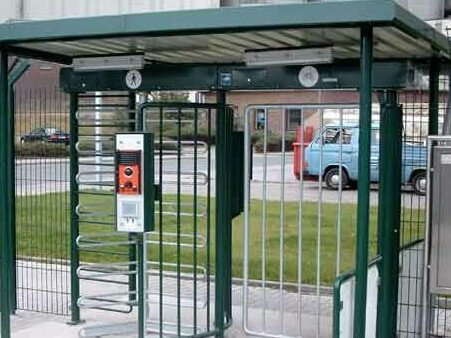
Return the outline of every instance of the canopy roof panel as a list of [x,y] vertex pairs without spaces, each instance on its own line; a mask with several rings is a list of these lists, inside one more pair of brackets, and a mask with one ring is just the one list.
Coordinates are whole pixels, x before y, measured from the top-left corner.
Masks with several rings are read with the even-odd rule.
[[0,26],[0,44],[5,45],[14,53],[68,63],[75,57],[143,53],[148,61],[182,64],[187,63],[202,63],[219,64],[242,63],[246,51],[318,47],[332,47],[334,58],[339,59],[359,58],[360,26],[374,25],[374,56],[381,59],[422,59],[437,55],[449,58],[450,48],[446,37],[394,2],[385,0],[365,0],[277,5],[257,6],[135,14],[29,22],[6,23]]

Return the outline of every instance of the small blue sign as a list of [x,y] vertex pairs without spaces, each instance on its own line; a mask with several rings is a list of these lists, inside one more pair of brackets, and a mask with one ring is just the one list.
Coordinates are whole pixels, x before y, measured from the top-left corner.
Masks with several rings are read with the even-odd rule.
[[232,74],[230,73],[221,73],[220,76],[220,86],[231,86],[232,84]]

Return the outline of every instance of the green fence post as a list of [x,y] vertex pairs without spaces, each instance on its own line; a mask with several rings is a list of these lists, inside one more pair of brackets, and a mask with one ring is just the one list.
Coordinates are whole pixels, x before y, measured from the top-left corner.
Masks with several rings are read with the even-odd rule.
[[8,205],[9,209],[11,233],[11,262],[12,266],[11,281],[11,313],[14,313],[17,308],[17,286],[16,275],[17,271],[16,256],[16,221],[15,212],[16,208],[15,191],[15,140],[14,142],[15,132],[14,99],[14,86],[9,83],[8,104],[8,128],[7,126],[8,133],[7,137],[8,161],[8,171],[7,175],[9,178],[7,190],[7,194],[11,196],[11,200]]
[[[1,297],[1,338],[9,338],[11,334],[10,322],[11,300],[11,275],[13,272],[12,266],[11,247],[11,240],[10,211],[9,207],[11,200],[10,190],[6,192],[0,202],[0,215],[1,219],[0,224],[1,230],[1,280],[0,285],[1,289],[0,293]],[[8,158],[10,143],[8,140],[8,126],[9,122],[8,99],[8,54],[6,50],[0,48],[0,133],[1,137],[0,146],[0,172],[5,173],[0,176],[0,186],[8,187],[9,175],[10,174]]]
[[77,180],[78,170],[78,152],[75,145],[78,143],[78,121],[77,117],[78,107],[78,93],[70,93],[70,218],[70,254],[71,262],[70,266],[71,276],[71,323],[69,324],[75,325],[80,323],[80,311],[77,304],[80,294],[80,285],[77,270],[79,266],[79,251],[76,241],[79,235],[79,221],[77,213],[77,209],[79,204],[79,192]]
[[129,122],[129,130],[132,131],[136,131],[136,120],[137,116],[136,111],[136,96],[135,92],[129,92],[128,97],[128,103],[129,115],[128,117],[130,121]]
[[361,31],[360,96],[359,135],[358,181],[357,231],[356,241],[356,280],[354,314],[354,338],[361,338],[365,336],[367,284],[369,223],[370,193],[370,166],[372,110],[372,77],[373,45],[373,32],[372,27],[362,27]]
[[377,337],[382,338],[396,337],[399,262],[400,230],[401,194],[402,156],[402,108],[397,104],[397,91],[388,91],[381,95],[380,149],[379,195],[378,212],[378,252],[381,257],[379,268],[380,279],[377,316]]
[[227,276],[226,272],[227,260],[226,250],[227,250],[227,227],[230,221],[230,215],[228,205],[228,180],[227,167],[228,163],[227,148],[227,123],[228,125],[226,102],[226,92],[222,90],[218,90],[217,95],[217,101],[218,107],[216,119],[216,236],[215,240],[216,244],[215,267],[215,323],[216,337],[223,337],[224,333],[224,311],[227,281],[226,280]]
[[232,207],[234,199],[238,199],[238,195],[232,197],[232,175],[237,175],[238,173],[233,166],[234,161],[233,157],[239,155],[232,152],[233,136],[233,127],[234,121],[233,110],[226,108],[227,116],[227,149],[229,150],[227,153],[228,160],[226,171],[227,169],[227,198],[228,202],[227,206],[228,220],[225,231],[226,239],[226,249],[224,252],[226,256],[226,270],[225,272],[226,278],[224,307],[225,311],[225,317],[228,323],[230,323],[232,319],[232,295],[231,291],[232,279],[232,232],[233,212]]
[[[439,124],[439,108],[440,90],[439,86],[440,68],[440,59],[436,57],[431,57],[429,64],[429,111],[428,134],[430,136],[439,134],[438,126]],[[429,314],[430,310],[431,303],[431,298],[427,290],[425,290],[425,296],[426,298],[422,301],[426,303],[426,307],[423,309],[422,320],[422,324],[421,322],[423,332],[429,332],[429,328],[431,319]],[[424,288],[426,289],[429,282],[426,277]],[[432,202],[432,196],[426,196],[429,200],[430,205]],[[427,248],[427,245],[424,246]]]
[[[143,131],[138,129],[138,124],[136,120],[137,116],[136,111],[136,94],[130,91],[128,99],[128,109],[130,110],[129,117],[130,122],[129,123],[129,129],[131,132],[136,131]],[[128,279],[129,279],[129,300],[132,301],[136,300],[136,275],[130,275]],[[135,245],[131,245],[129,248],[129,262],[137,262],[137,249]],[[136,263],[130,265],[129,268],[131,270],[136,270]],[[133,240],[133,235],[129,235],[129,240]]]
[[146,264],[146,259],[144,249],[145,233],[136,233],[131,235],[131,236],[135,238],[137,242],[136,246],[137,252],[137,272],[138,286],[137,290],[138,308],[138,338],[144,338],[146,334],[146,324],[145,326],[146,316],[145,310],[146,304],[145,300],[146,298],[146,290],[145,286],[146,280],[144,265]]
[[9,205],[9,212],[11,216],[10,222],[11,230],[11,261],[12,265],[11,284],[11,289],[12,305],[11,312],[13,313],[17,308],[17,283],[16,276],[17,272],[16,255],[16,218],[15,179],[15,98],[14,85],[29,68],[31,64],[26,60],[20,60],[8,75],[8,88],[9,92],[8,101],[8,142],[10,142],[8,145],[9,153],[8,151],[9,164],[8,168],[10,172],[7,176],[10,177],[8,191],[12,199]]
[[439,85],[440,65],[440,61],[436,58],[432,58],[430,62],[429,75],[429,135],[438,135],[438,128],[439,106]]

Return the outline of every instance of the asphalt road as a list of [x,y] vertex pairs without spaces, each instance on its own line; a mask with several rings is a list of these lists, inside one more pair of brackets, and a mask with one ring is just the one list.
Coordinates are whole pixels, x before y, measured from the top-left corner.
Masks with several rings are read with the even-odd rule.
[[[302,198],[307,201],[316,201],[321,200],[326,203],[336,203],[339,199],[339,191],[332,191],[314,181],[304,181],[302,186],[300,182],[295,179],[293,172],[293,158],[292,153],[286,153],[285,158],[279,153],[271,153],[265,158],[260,154],[254,154],[252,175],[251,192],[252,198],[261,199],[265,197],[269,200],[280,200],[282,194],[286,201],[298,201],[302,192]],[[57,191],[65,191],[69,189],[69,177],[70,171],[68,159],[24,159],[16,161],[16,189],[17,195],[31,195]],[[180,165],[182,185],[182,193],[187,194],[192,193],[194,189],[194,171],[197,171],[197,183],[199,195],[206,195],[207,191],[206,183],[207,181],[208,161],[205,154],[199,154],[196,168],[195,168],[193,156],[185,156],[179,164],[175,156],[166,156],[163,161],[163,179],[164,193],[176,193],[177,171]],[[113,178],[112,158],[102,159],[106,165],[101,167],[102,175],[95,175],[95,158],[83,158],[81,162],[79,179],[89,187],[97,187],[95,181],[101,179],[103,185],[112,186]],[[424,206],[424,197],[415,195],[407,188],[402,197],[404,205],[416,207]],[[341,196],[342,203],[357,203],[357,190],[345,189]],[[377,185],[374,185],[371,194],[371,205],[377,205],[378,201]],[[211,179],[215,180],[215,163],[214,152],[212,152],[211,165]],[[160,165],[157,157],[154,163],[157,169]],[[214,184],[212,184],[212,194],[214,195]],[[266,185],[263,183],[266,174]],[[157,174],[155,178],[158,182],[159,178]]]

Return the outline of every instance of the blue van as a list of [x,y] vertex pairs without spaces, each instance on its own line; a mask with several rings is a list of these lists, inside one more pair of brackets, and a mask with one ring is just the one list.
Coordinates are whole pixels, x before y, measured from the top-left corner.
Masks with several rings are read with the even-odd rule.
[[[307,168],[305,169],[306,173],[312,176],[322,176],[324,181],[329,188],[334,189],[339,189],[339,177],[340,155],[341,152],[342,178],[342,187],[355,187],[358,179],[358,155],[359,131],[358,126],[343,126],[340,133],[340,127],[333,125],[323,126],[322,130],[317,130],[311,142],[306,148],[304,154]],[[427,149],[423,144],[405,143],[402,150],[403,171],[402,176],[403,184],[410,184],[417,194],[426,194],[426,181]],[[371,157],[371,167],[370,178],[372,182],[378,182],[379,176],[379,138],[380,132],[379,127],[372,127],[372,134]],[[322,163],[320,163],[320,155],[322,151]]]

